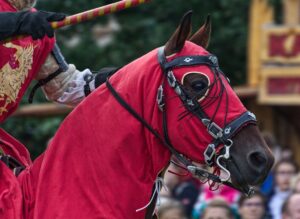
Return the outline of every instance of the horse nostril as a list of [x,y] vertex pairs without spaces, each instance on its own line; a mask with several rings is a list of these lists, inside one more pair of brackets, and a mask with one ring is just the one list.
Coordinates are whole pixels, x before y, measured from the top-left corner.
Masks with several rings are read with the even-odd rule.
[[267,163],[267,159],[265,155],[263,153],[259,152],[253,152],[248,156],[248,160],[251,166],[254,166],[252,167],[257,168],[262,171],[265,167]]

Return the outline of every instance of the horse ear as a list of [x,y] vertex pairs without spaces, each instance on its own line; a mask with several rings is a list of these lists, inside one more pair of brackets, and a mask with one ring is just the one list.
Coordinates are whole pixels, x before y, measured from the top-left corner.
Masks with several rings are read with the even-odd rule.
[[168,41],[165,46],[165,55],[168,56],[180,51],[183,47],[186,41],[190,35],[192,27],[191,23],[192,11],[188,11],[183,17],[181,20],[180,24],[176,30]]
[[190,41],[196,44],[205,48],[207,48],[209,44],[211,31],[211,22],[210,15],[208,15],[204,24],[200,28],[190,39]]

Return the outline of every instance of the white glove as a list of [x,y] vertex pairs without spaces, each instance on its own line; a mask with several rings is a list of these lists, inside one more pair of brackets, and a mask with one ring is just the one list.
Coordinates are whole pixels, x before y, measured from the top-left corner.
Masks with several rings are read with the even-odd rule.
[[[85,75],[92,75],[91,71],[89,69],[85,69],[85,70],[81,72],[77,70],[74,71],[73,74],[74,75],[71,80],[68,81],[66,88],[62,94],[57,100],[57,102],[62,103],[73,106],[75,106],[85,97],[84,88],[86,82],[83,78],[87,76]],[[90,89],[92,92],[95,88],[94,84],[94,80],[92,80],[89,84]]]
[[[82,72],[76,69],[75,65],[70,64],[65,72],[61,72],[55,77],[44,85],[43,84],[42,89],[47,99],[53,101],[71,106],[76,106],[86,96],[84,92],[84,87],[87,83],[85,79],[89,74],[92,80],[88,83],[90,92],[95,89],[95,84],[94,77],[90,70],[86,69]],[[59,69],[59,67],[54,57],[50,54],[47,58],[36,77],[37,80],[45,79]]]

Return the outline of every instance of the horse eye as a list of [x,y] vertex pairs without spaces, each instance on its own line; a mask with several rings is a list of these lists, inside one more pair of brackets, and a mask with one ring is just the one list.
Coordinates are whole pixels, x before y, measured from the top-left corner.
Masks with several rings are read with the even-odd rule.
[[209,81],[208,77],[204,74],[199,72],[190,72],[185,75],[182,80],[182,83],[189,95],[198,99],[199,102],[203,97],[204,97],[207,92],[209,88]]
[[203,91],[203,89],[207,88],[207,84],[203,81],[196,81],[191,84],[191,88],[196,92],[198,93],[199,92]]

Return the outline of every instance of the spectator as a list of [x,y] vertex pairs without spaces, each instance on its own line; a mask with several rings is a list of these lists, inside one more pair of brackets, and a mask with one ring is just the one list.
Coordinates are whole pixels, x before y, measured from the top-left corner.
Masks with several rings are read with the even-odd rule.
[[199,214],[201,214],[201,212],[204,206],[212,200],[217,199],[221,199],[223,200],[230,205],[233,209],[236,208],[236,204],[238,199],[240,195],[240,192],[232,188],[225,185],[221,185],[218,189],[214,191],[210,190],[209,186],[207,183],[202,186],[202,190],[199,195],[198,200],[194,207],[193,214],[193,218],[199,218]]
[[266,215],[266,201],[265,197],[261,192],[257,191],[256,192],[252,197],[248,198],[246,195],[242,194],[239,199],[238,202],[238,209],[241,219],[263,219],[267,218]]
[[290,184],[291,178],[296,174],[298,170],[298,166],[297,165],[293,160],[289,159],[281,159],[283,160],[278,161],[274,168],[275,186],[271,195],[269,198],[269,209],[273,219],[281,219],[281,211],[282,205],[286,199],[291,193]]
[[[279,161],[283,159],[293,159],[292,152],[289,148],[284,148],[279,145],[276,140],[273,134],[269,132],[263,132],[263,136],[265,141],[271,150],[274,156],[275,160],[275,164]],[[265,180],[263,184],[261,186],[261,190],[265,196],[270,196],[273,191],[272,190],[273,186],[274,188],[274,176],[272,172],[270,172],[268,176]]]
[[199,186],[197,186],[197,182],[195,182],[196,179],[190,177],[183,180],[176,186],[172,192],[172,194],[174,198],[182,203],[185,209],[187,215],[190,217],[192,213],[193,207],[197,199],[199,192]]
[[180,202],[171,199],[158,206],[157,215],[159,219],[187,219],[187,215],[186,217],[184,208]]
[[[280,145],[278,145],[273,134],[269,132],[263,132],[263,136],[266,143],[268,145],[274,156],[275,162],[277,162],[281,156],[281,149]],[[267,177],[261,186],[261,190],[264,195],[270,195],[271,192],[274,185],[274,177],[272,172],[269,172],[269,173]]]
[[300,194],[298,193],[294,193],[290,196],[289,196],[283,205],[282,210],[282,219],[300,219]]
[[234,216],[230,207],[223,199],[213,199],[208,203],[199,219],[233,219],[234,217]]
[[291,179],[291,182],[290,187],[293,193],[300,193],[300,174],[299,172],[296,176]]
[[236,203],[240,195],[240,191],[239,193],[237,190],[225,185],[223,185],[221,184],[217,190],[212,190],[210,189],[208,184],[207,183],[203,185],[201,194],[200,194],[198,203],[199,202],[202,203],[202,202],[206,202],[212,199],[217,198],[221,198],[231,205],[237,204]]
[[200,186],[197,180],[187,174],[186,170],[184,170],[171,163],[169,167],[167,172],[165,173],[164,180],[169,190],[169,192],[163,190],[161,193],[162,196],[168,196],[180,201],[183,206],[188,217],[190,217],[193,209],[193,207],[197,199],[199,192],[199,188]]

